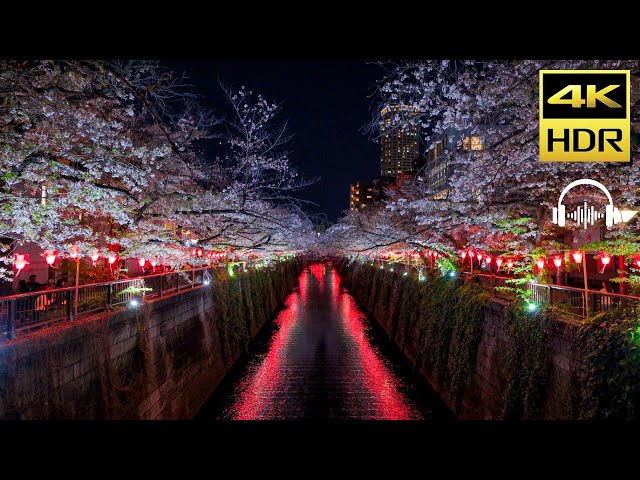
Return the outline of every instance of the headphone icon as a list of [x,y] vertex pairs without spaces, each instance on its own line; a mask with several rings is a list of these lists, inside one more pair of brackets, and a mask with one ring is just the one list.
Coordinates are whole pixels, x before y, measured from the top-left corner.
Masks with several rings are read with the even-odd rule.
[[553,223],[563,227],[565,226],[567,217],[575,221],[579,224],[584,224],[585,230],[588,224],[593,225],[597,220],[602,218],[602,214],[594,209],[594,207],[588,208],[587,202],[584,202],[584,207],[578,206],[576,210],[566,215],[565,212],[565,206],[561,204],[564,197],[573,187],[580,185],[591,185],[596,187],[603,191],[607,197],[609,202],[605,207],[605,221],[607,228],[613,225],[623,221],[621,213],[618,208],[614,207],[612,198],[610,193],[605,186],[598,182],[590,179],[581,179],[571,183],[565,187],[560,196],[558,202],[558,207],[553,207]]

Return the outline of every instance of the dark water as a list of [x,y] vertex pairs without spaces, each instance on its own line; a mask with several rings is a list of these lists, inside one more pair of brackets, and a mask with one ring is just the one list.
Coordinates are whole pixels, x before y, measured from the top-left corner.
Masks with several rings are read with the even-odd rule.
[[238,362],[197,415],[198,419],[450,419],[452,415],[433,393],[424,379],[413,372],[404,358],[390,343],[379,327],[367,319],[346,290],[341,290],[340,277],[330,264],[315,264],[300,275],[298,288],[286,298],[285,305],[272,324],[260,333],[253,344],[251,354]]

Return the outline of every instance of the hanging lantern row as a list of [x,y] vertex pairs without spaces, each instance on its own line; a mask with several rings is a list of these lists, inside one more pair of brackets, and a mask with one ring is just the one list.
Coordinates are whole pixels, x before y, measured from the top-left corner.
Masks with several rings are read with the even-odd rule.
[[[472,263],[475,256],[479,264],[484,259],[485,264],[490,267],[494,259],[491,255],[486,254],[469,249],[470,250],[460,250],[460,259],[464,262],[468,256]],[[495,263],[499,271],[502,265],[505,261],[505,259],[501,257],[495,257]],[[513,259],[508,258],[510,259],[506,259],[506,264],[509,270],[513,267],[514,263]]]
[[[14,266],[16,270],[21,271],[28,264],[29,254],[14,254]],[[45,250],[43,255],[47,264],[52,267],[59,257],[59,252],[56,250]],[[209,252],[206,255],[209,258],[218,260],[227,256],[227,252]],[[105,258],[111,266],[118,260],[119,256],[116,252],[109,252]],[[80,255],[78,247],[74,246],[68,251],[68,256],[73,259],[78,259]],[[89,256],[94,263],[100,259],[102,252],[98,249],[94,249]],[[190,253],[199,258],[205,256],[205,251],[201,248],[196,248]],[[141,257],[137,259],[140,267],[144,267],[147,259]],[[156,259],[152,259],[148,261],[154,268],[158,263]]]

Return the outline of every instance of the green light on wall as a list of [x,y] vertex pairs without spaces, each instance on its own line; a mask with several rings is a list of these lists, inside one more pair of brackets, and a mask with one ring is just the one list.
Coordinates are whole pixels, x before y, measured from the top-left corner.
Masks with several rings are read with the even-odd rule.
[[234,269],[233,268],[234,264],[233,263],[229,263],[227,266],[227,272],[229,276],[230,277],[234,277],[235,275]]

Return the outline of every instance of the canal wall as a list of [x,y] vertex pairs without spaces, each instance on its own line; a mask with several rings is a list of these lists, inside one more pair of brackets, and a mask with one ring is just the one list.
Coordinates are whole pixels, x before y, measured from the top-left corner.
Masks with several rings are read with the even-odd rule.
[[465,281],[431,272],[420,282],[415,271],[408,270],[405,276],[403,266],[385,266],[343,261],[339,266],[343,281],[365,312],[384,328],[390,338],[457,416],[462,419],[550,419],[637,418],[640,410],[640,389],[636,386],[640,376],[639,336],[636,314],[614,312],[589,322],[579,322],[561,318],[557,313],[542,309],[534,314],[528,312],[521,303],[493,298],[473,279]]
[[230,278],[225,270],[214,272],[211,284],[147,302],[138,309],[129,308],[82,319],[25,335],[0,344],[0,419],[189,419],[197,412],[241,354],[247,350],[250,341],[264,324],[270,319],[295,284],[302,268],[302,261],[292,260],[268,269],[249,269]]

